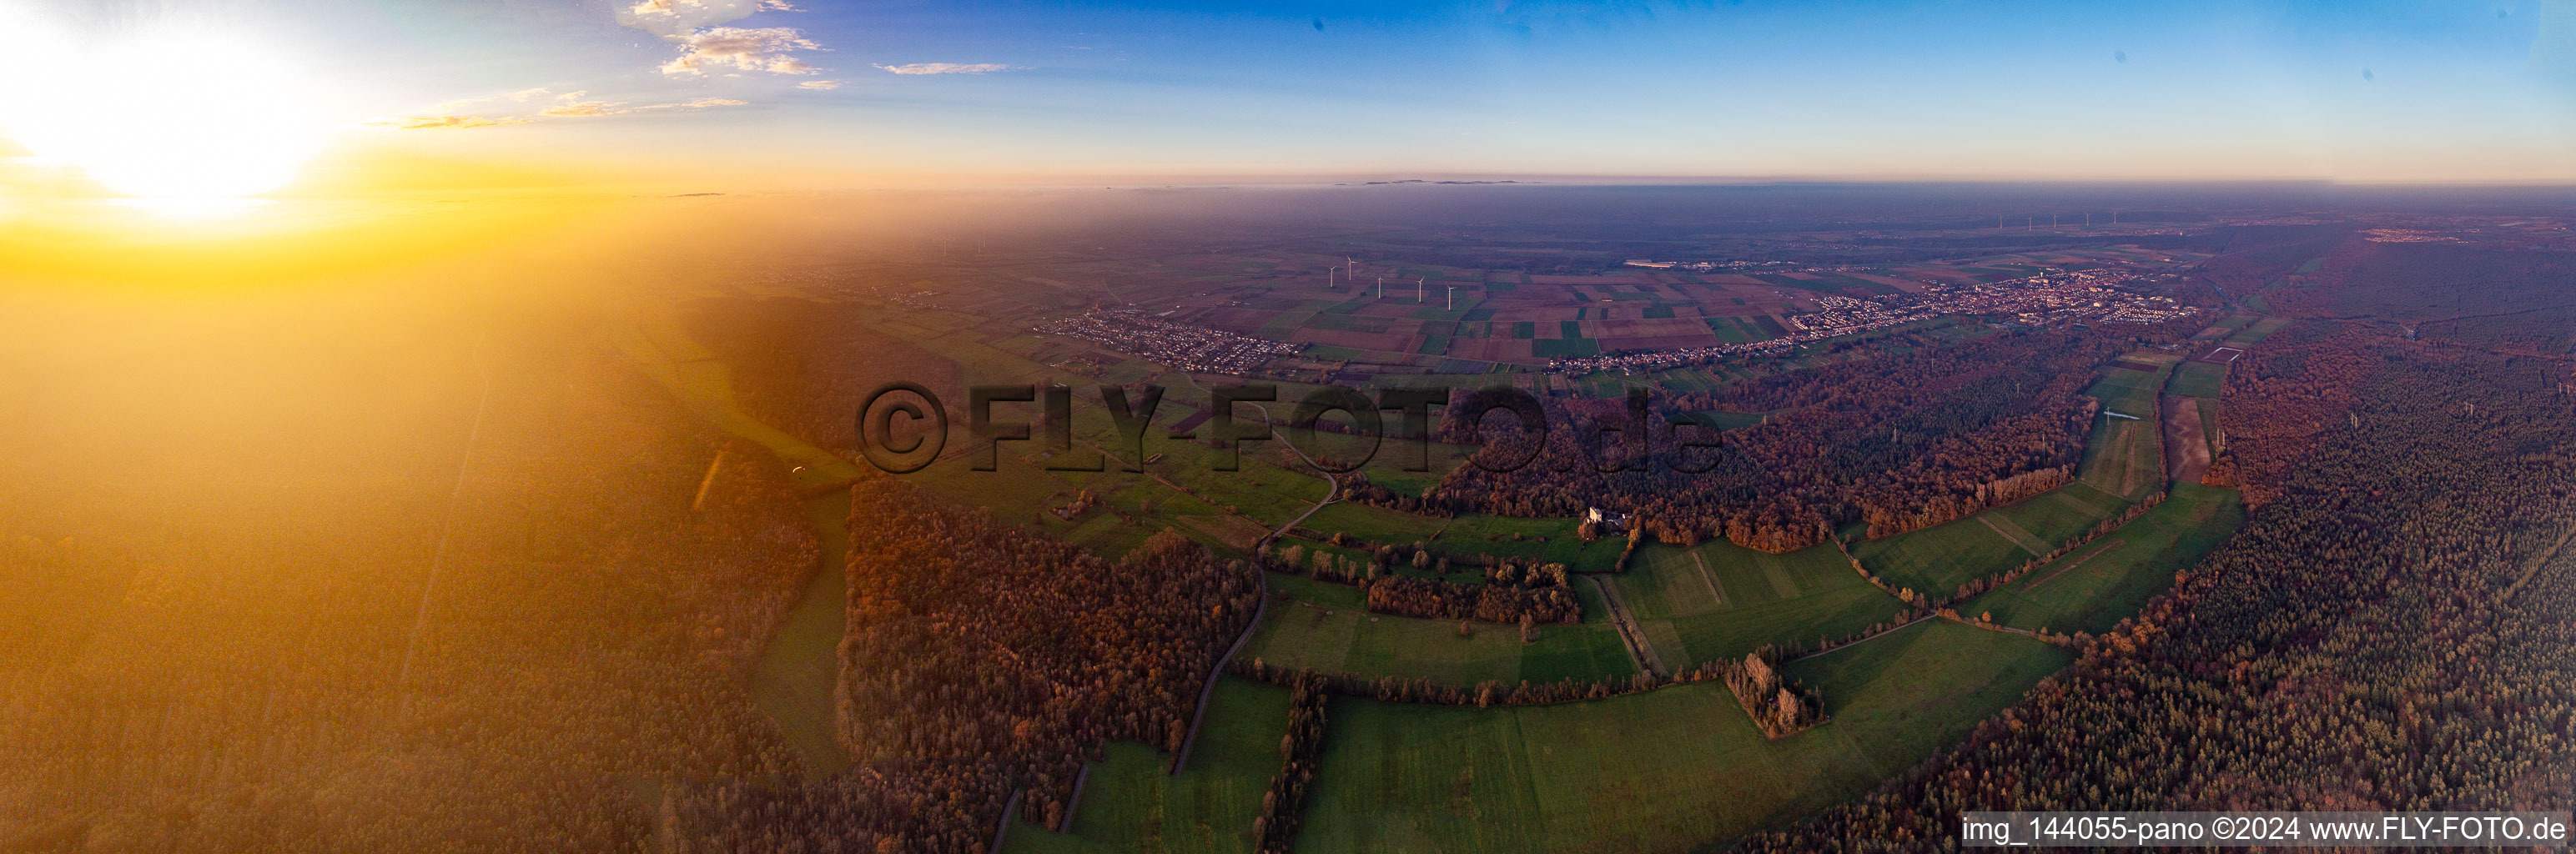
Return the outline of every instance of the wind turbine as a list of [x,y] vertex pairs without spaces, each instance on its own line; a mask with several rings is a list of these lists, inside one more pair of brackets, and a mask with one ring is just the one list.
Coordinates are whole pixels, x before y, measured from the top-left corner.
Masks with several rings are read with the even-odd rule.
[[1455,311],[1455,284],[1447,285],[1447,310],[1451,311]]
[[1424,302],[1424,279],[1417,279],[1417,303]]
[[1355,282],[1355,267],[1356,263],[1354,258],[1346,255],[1346,262],[1349,266],[1349,274],[1345,277]]

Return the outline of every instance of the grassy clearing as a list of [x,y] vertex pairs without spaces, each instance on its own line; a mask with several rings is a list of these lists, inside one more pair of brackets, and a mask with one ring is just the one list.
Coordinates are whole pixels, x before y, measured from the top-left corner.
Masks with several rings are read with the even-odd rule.
[[2078,470],[2079,481],[2103,493],[2124,500],[2137,500],[2152,492],[2165,479],[2160,438],[2156,428],[2158,413],[2151,402],[2142,417],[2135,419],[2116,418],[2106,414],[2098,416],[2095,428],[2088,438],[2085,456]]
[[1436,552],[1455,554],[1483,554],[1563,563],[1579,571],[1607,571],[1614,563],[1624,541],[1611,538],[1586,544],[1574,535],[1575,520],[1560,518],[1532,519],[1473,514],[1452,518],[1432,517],[1339,501],[1320,510],[1307,520],[1306,526],[1322,532],[1340,532],[1371,542],[1397,544],[1424,542]]
[[1370,541],[1384,543],[1407,543],[1430,540],[1449,520],[1346,502],[1337,502],[1323,508],[1307,519],[1305,525],[1318,531],[1339,532]]
[[2227,365],[2196,361],[2183,365],[2174,376],[2169,391],[2175,395],[2210,398],[2220,398]]
[[[2079,479],[2102,492],[2130,502],[2152,493],[2164,480],[2161,440],[2155,426],[2159,415],[2158,399],[2174,367],[2174,358],[2158,352],[2122,357],[2126,360],[2159,365],[2157,371],[2136,371],[2113,367],[2083,393],[2101,400],[2106,413],[2097,416],[2079,472]],[[2124,418],[2109,414],[2115,412],[2132,417]]]
[[1168,756],[1147,746],[1128,743],[1109,744],[1102,762],[1093,763],[1069,833],[1057,834],[1029,821],[1016,822],[1009,832],[1003,849],[1012,854],[1052,854],[1056,852],[1174,852],[1248,852],[1252,849],[1251,826],[1271,777],[1280,769],[1279,742],[1287,727],[1287,690],[1231,677],[1220,680],[1186,770],[1178,776],[1166,775]]
[[[1598,601],[1586,601],[1586,624],[1540,626],[1538,642],[1523,644],[1516,627],[1473,623],[1470,636],[1460,636],[1457,622],[1367,614],[1357,588],[1273,574],[1272,589],[1289,593],[1289,601],[1276,600],[1243,654],[1267,663],[1365,675],[1423,678],[1464,686],[1486,681],[1552,682],[1568,678],[1615,678],[1637,672],[1615,631]],[[1593,599],[1588,587],[1576,585],[1581,596]]]
[[2079,482],[2006,507],[1989,510],[1987,514],[2028,534],[2043,546],[2041,554],[2090,530],[2102,521],[2115,516],[2126,507],[2127,502]]
[[2260,342],[2288,324],[2288,320],[2280,318],[2264,318],[2241,331],[2229,339],[2231,343],[2248,345]]
[[1298,845],[1300,851],[1601,852],[1677,852],[1698,850],[1754,829],[1780,824],[1853,795],[1903,771],[2004,706],[2068,660],[2062,651],[2026,638],[1930,620],[1848,651],[1791,666],[1791,674],[1821,688],[1834,720],[1777,743],[1760,737],[1724,687],[1705,683],[1580,704],[1488,709],[1336,700],[1327,745]]
[[[1869,569],[1891,583],[1936,596],[1947,595],[1967,581],[2009,570],[2086,532],[2104,520],[2115,517],[2131,503],[2125,498],[2082,480],[2026,500],[1928,528],[1858,544],[1852,551]],[[2132,427],[2134,442],[2152,442],[2154,438],[2148,427]],[[2159,458],[2149,457],[2141,465],[2160,465]]]
[[2031,554],[1973,516],[1885,538],[1865,541],[1852,547],[1853,554],[1871,571],[1892,584],[1939,598],[1950,594],[1967,581],[2005,571],[2028,560]]
[[1522,518],[1472,514],[1454,518],[1429,545],[1437,552],[1484,554],[1563,563],[1582,570],[1590,563],[1599,563],[1598,569],[1606,570],[1625,541],[1608,539],[1585,543],[1576,535],[1577,521],[1569,518]]
[[2068,556],[2038,568],[2014,584],[1972,600],[1960,609],[1963,614],[1991,613],[1997,622],[2021,628],[2046,628],[2060,632],[2104,632],[2169,586],[2174,572],[2192,564],[2241,526],[2245,517],[2237,492],[2194,484],[2176,484],[2170,499],[2113,533]]
[[2106,409],[2144,417],[2153,412],[2156,398],[2172,368],[2172,359],[2161,354],[2150,354],[2146,357],[2124,356],[2123,360],[2159,365],[2156,371],[2139,371],[2109,366],[2083,393],[2101,400]]
[[1820,637],[1846,637],[1905,610],[1902,605],[1858,576],[1835,548],[1817,547],[1777,556],[1715,540],[1688,549],[1653,543],[1642,546],[1628,573],[1604,579],[1615,585],[1659,657],[1667,666],[1680,668],[1718,659],[1739,657],[1762,645],[1816,645]]

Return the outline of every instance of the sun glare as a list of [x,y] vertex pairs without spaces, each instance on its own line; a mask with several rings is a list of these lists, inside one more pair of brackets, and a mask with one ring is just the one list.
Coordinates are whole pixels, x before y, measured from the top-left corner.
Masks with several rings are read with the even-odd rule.
[[286,184],[328,140],[329,127],[320,120],[310,79],[254,39],[201,29],[167,26],[123,38],[86,44],[72,39],[33,39],[48,56],[30,57],[0,95],[0,131],[34,155],[36,163],[74,168],[110,192],[145,201],[148,207],[191,210],[224,209],[218,202],[271,192]]

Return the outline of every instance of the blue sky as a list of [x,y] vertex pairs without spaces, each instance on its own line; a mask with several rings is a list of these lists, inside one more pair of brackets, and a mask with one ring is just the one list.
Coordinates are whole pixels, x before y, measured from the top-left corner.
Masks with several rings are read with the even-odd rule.
[[[2331,178],[2349,180],[2576,180],[2576,0],[2481,2],[2184,2],[1205,3],[835,2],[828,0],[662,0],[664,11],[639,17],[631,0],[583,3],[453,0],[370,4],[236,1],[189,12],[246,21],[334,85],[339,104],[376,122],[357,142],[457,155],[556,158],[723,175],[769,172],[910,179],[1368,177],[1417,174],[1754,178]],[[109,29],[175,5],[90,6],[83,26]]]

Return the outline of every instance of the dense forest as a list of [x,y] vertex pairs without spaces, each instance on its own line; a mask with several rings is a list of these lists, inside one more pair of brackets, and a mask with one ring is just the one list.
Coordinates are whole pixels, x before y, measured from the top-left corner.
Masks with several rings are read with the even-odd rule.
[[[302,340],[230,345],[169,327],[155,333],[196,355],[132,372],[124,382],[149,394],[85,395],[103,409],[134,401],[165,405],[203,387],[252,400],[148,418],[86,420],[126,469],[5,496],[9,576],[0,631],[0,851],[306,852],[635,850],[653,836],[655,802],[630,781],[795,775],[799,762],[746,692],[746,670],[817,565],[817,550],[783,470],[759,447],[726,439],[606,353],[505,334],[412,358]],[[120,435],[127,424],[157,432],[184,425],[194,438],[163,452]],[[8,463],[41,466],[85,458],[80,445],[16,438],[46,452]],[[332,399],[327,415],[276,401]],[[10,483],[47,482],[44,472],[20,468]],[[17,387],[51,400],[41,380]]]
[[1256,611],[1259,582],[1241,562],[1220,563],[1201,546],[1166,531],[1116,562],[994,520],[988,511],[949,506],[909,483],[886,478],[860,482],[852,490],[849,636],[843,643],[839,735],[860,766],[828,780],[777,786],[748,781],[694,791],[675,812],[679,835],[725,850],[968,852],[985,848],[1014,791],[1025,791],[1020,814],[1047,827],[1061,826],[1081,764],[1114,739],[1180,750],[1204,680]]
[[[1764,551],[1784,552],[1820,543],[1841,523],[1867,522],[1872,536],[1883,536],[1955,519],[2063,484],[2079,460],[2099,403],[2080,394],[2099,365],[2140,346],[2172,342],[2199,329],[2196,320],[2157,325],[2108,325],[2092,329],[2012,330],[1954,343],[1926,333],[1894,336],[1873,355],[1764,377],[1709,394],[1682,394],[1658,401],[1649,422],[1662,456],[1670,458],[1682,437],[1666,424],[1675,413],[1767,412],[1762,424],[1724,433],[1722,452],[1698,451],[1681,458],[1685,467],[1715,466],[1696,475],[1635,454],[1633,434],[1609,439],[1596,454],[1571,424],[1626,419],[1625,401],[1548,400],[1554,424],[1534,462],[1508,473],[1462,465],[1425,493],[1423,503],[1452,513],[1470,510],[1517,516],[1575,516],[1593,504],[1634,515],[1649,535],[1676,545],[1717,537]],[[1479,452],[1499,461],[1529,457],[1531,441],[1508,414],[1498,412],[1481,423],[1493,445]],[[1459,395],[1443,425],[1446,440],[1465,443],[1470,437],[1469,396]],[[1612,463],[1636,463],[1631,469],[1604,474],[1596,469]]]
[[731,371],[742,406],[755,418],[817,446],[854,456],[858,450],[855,416],[868,395],[892,380],[917,382],[941,397],[954,424],[967,424],[965,385],[954,362],[914,344],[873,330],[867,322],[875,315],[859,305],[799,299],[735,299],[707,299],[692,304],[686,317],[692,337],[721,355]]
[[[2080,660],[1946,754],[1874,794],[1795,827],[1745,840],[1746,851],[1895,850],[1955,846],[1961,810],[2439,810],[2562,809],[2575,783],[2569,737],[2576,716],[2576,553],[2561,548],[2576,522],[2576,422],[2561,386],[2565,365],[2331,331],[2267,342],[2226,404],[2296,415],[2300,425],[2270,437],[2233,439],[2250,460],[2244,475],[2270,497],[2240,532],[2137,617],[2084,648]],[[2246,448],[2275,442],[2305,445],[2302,455]],[[2343,383],[2330,393],[2297,379]]]

